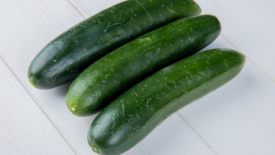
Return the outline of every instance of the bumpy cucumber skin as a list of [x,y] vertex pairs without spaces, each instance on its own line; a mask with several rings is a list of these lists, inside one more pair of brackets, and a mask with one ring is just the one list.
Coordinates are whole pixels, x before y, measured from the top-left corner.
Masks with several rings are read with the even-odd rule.
[[129,0],[116,5],[88,19],[73,27],[49,43],[36,57],[30,65],[28,73],[29,80],[36,88],[45,89],[50,89],[75,79],[81,72],[94,62],[106,54],[141,35],[166,24],[181,18],[200,14],[202,9],[192,0]]
[[168,65],[197,52],[213,42],[218,36],[221,30],[221,25],[216,17],[209,15],[203,15],[201,16],[192,17],[181,19],[149,33],[121,47],[100,59],[89,67],[77,77],[70,87],[70,88],[67,94],[67,104],[70,111],[77,116],[86,116],[91,115],[101,110],[117,96],[136,83]]
[[245,61],[245,56],[233,50],[227,49],[214,49],[208,51],[202,52],[183,60],[163,69],[131,88],[116,99],[99,114],[94,121],[91,126],[88,133],[88,142],[91,147],[102,155],[117,155],[126,151],[138,143],[152,131],[159,124],[172,114],[183,107],[209,93],[226,83],[235,77],[240,72],[244,65]]

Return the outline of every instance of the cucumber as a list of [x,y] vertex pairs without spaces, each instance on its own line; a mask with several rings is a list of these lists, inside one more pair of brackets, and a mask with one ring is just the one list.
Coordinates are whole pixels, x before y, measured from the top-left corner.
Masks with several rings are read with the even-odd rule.
[[41,89],[50,89],[75,79],[79,74],[95,61],[113,50],[138,37],[150,31],[160,27],[166,24],[184,17],[199,15],[201,11],[200,7],[192,0],[128,0],[103,11],[73,27],[49,43],[35,58],[30,65],[28,73],[29,80],[34,87]]
[[198,16],[181,19],[149,33],[121,47],[100,59],[90,66],[76,78],[70,87],[67,96],[67,104],[70,111],[77,116],[86,116],[91,115],[101,110],[117,96],[135,84],[164,67],[181,59],[197,52],[207,46],[217,38],[221,30],[221,25],[216,17],[208,15]]
[[202,52],[183,60],[163,69],[131,88],[116,99],[99,114],[93,122],[88,133],[88,141],[93,151],[102,155],[117,155],[126,151],[135,145],[148,135],[152,130],[173,113],[190,103],[200,98],[231,80],[233,78],[240,72],[244,65],[245,61],[245,56],[233,50],[227,49],[215,49],[203,52]]

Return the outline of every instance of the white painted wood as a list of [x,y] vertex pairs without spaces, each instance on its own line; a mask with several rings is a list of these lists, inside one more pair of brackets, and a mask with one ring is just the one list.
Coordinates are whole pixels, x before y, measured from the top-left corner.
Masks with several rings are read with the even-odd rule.
[[[196,132],[204,138],[207,144],[209,144],[215,153],[221,155],[275,155],[275,115],[274,111],[275,107],[275,83],[249,61],[247,61],[245,66],[241,73],[234,79],[222,87],[201,99],[193,103],[179,111],[182,116],[184,121],[190,126],[196,130]],[[221,36],[217,41],[208,48],[223,47],[234,48]]]
[[[0,6],[0,37],[1,47],[0,54],[2,58],[20,82],[34,99],[50,120],[75,152],[80,155],[89,155],[94,154],[88,146],[86,138],[87,132],[90,125],[95,116],[85,118],[77,117],[71,114],[67,109],[65,101],[65,97],[69,84],[50,90],[39,90],[32,87],[27,78],[27,70],[31,61],[42,47],[59,34],[84,19],[69,2],[64,0],[49,0],[45,1],[39,0],[26,0],[22,1],[10,0],[4,3],[6,4]],[[151,134],[141,143],[125,154],[133,155],[150,154],[154,155],[156,153],[163,155],[169,154],[178,155],[186,154],[191,155],[213,155],[212,151],[196,135],[189,127],[184,124],[176,114],[166,121]],[[107,7],[106,3],[100,3]]]
[[[42,1],[32,0],[11,0],[5,1],[5,5],[0,5],[0,39],[2,50],[0,50],[0,54],[2,58],[6,63],[22,84],[28,91],[48,117],[50,120],[72,148],[74,149],[77,154],[85,154],[89,148],[85,140],[78,140],[81,138],[87,140],[80,133],[85,133],[88,125],[87,120],[78,118],[71,115],[66,108],[65,101],[66,87],[59,88],[49,91],[44,91],[35,89],[29,84],[27,76],[27,70],[31,61],[38,52],[42,49],[45,44],[64,31],[84,19],[74,8],[71,4],[66,1],[60,0],[57,1],[53,0]],[[87,124],[86,126],[80,125],[78,123],[83,124],[83,122]]]
[[275,25],[275,17],[274,19],[275,11],[275,1],[271,0],[240,0],[236,1],[228,0],[196,0],[203,10],[203,13],[212,14],[216,15],[220,20],[222,24],[223,30],[223,34],[232,42],[243,52],[245,53],[256,63],[271,76],[275,83],[275,68],[274,70],[275,62],[275,49],[274,42],[275,33],[274,29]]
[[[273,112],[274,106],[274,83],[248,61],[242,73],[235,79],[223,87],[202,99],[181,110],[182,120],[177,115],[173,115],[138,145],[126,153],[130,155],[151,154],[165,155],[169,154],[178,155],[186,154],[191,155],[225,154],[256,155],[274,155],[274,116]],[[5,2],[0,7],[0,39],[1,47],[0,54],[11,70],[53,123],[64,138],[77,154],[85,155],[93,154],[87,144],[86,135],[88,129],[95,116],[84,118],[74,116],[66,109],[65,98],[68,84],[52,90],[47,91],[37,90],[30,85],[26,75],[28,66],[32,59],[45,44],[62,32],[84,19],[68,1],[62,0],[49,0],[45,1],[39,0],[10,0]],[[256,13],[269,12],[273,13],[271,9],[257,11],[258,2],[254,0],[249,1],[253,7],[238,7],[244,5],[245,0],[241,0],[237,5],[232,1],[224,0],[216,1],[212,0],[206,1],[196,0],[202,7],[205,13],[212,13],[219,17],[223,25],[223,33],[246,54],[274,77],[272,67],[274,63],[270,61],[274,55],[271,38],[273,34],[272,27],[274,23],[269,17],[270,23],[266,18],[262,18]],[[92,15],[118,2],[114,0],[104,0],[100,1],[90,0],[71,0],[78,10],[87,17]],[[36,150],[24,150],[28,154],[40,154],[31,152],[46,149],[46,154],[70,154],[70,153],[56,151],[54,147],[63,148],[62,144],[54,146],[50,151],[52,142],[51,135],[50,130],[46,140],[33,146],[38,146]],[[233,47],[221,36],[215,43],[207,48],[220,47]],[[45,122],[35,115],[28,116],[20,115],[18,120],[38,119],[40,124]],[[10,150],[4,145],[0,145],[1,155],[4,149],[8,155]],[[273,2],[264,0],[267,8],[272,8]],[[28,97],[21,92],[20,101]],[[15,146],[8,147],[14,149],[23,144],[18,142]],[[265,29],[262,37],[259,30]],[[243,26],[250,26],[245,23],[251,23],[250,29]],[[12,138],[7,138],[5,142],[12,141]],[[12,152],[12,154],[21,154],[21,152]],[[42,115],[38,108],[37,115]],[[29,137],[19,140],[27,141]],[[7,136],[4,130],[3,135]],[[262,21],[257,24],[257,20]],[[10,99],[5,96],[5,100]],[[37,133],[27,133],[32,135]],[[46,142],[46,147],[42,148]],[[16,89],[10,86],[12,90]]]
[[0,154],[3,155],[47,155],[59,155],[64,154],[68,155],[72,155],[76,154],[73,151],[51,123],[45,116],[43,112],[39,108],[21,85],[3,62],[4,61],[0,60],[0,107]]

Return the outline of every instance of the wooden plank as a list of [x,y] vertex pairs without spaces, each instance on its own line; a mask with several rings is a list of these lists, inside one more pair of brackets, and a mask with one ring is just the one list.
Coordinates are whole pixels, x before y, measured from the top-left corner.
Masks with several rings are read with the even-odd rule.
[[[83,17],[66,1],[62,1],[48,0],[43,2],[34,0],[22,1],[11,0],[0,6],[1,13],[0,18],[1,27],[0,34],[1,35],[0,40],[2,46],[2,50],[0,52],[1,56],[6,63],[19,80],[25,87],[41,108],[77,154],[87,154],[89,148],[86,141],[86,136],[80,136],[79,132],[86,135],[88,124],[86,119],[75,117],[68,112],[65,103],[65,95],[67,90],[66,86],[49,91],[38,90],[32,87],[28,82],[27,73],[28,67],[31,61],[41,48],[48,42],[68,28],[83,20]],[[78,124],[85,123],[84,127]]]
[[65,154],[72,155],[76,154],[73,151],[51,123],[45,116],[29,95],[3,62],[0,58],[0,86],[1,84],[0,93],[0,146],[1,154],[6,155],[33,154],[50,155],[48,154],[55,155]]
[[[274,146],[275,142],[275,115],[274,111],[275,107],[275,83],[249,61],[247,61],[243,71],[234,79],[222,87],[199,100],[191,104],[185,108],[179,111],[183,119],[187,124],[195,129],[197,133],[203,137],[211,147],[216,154],[229,155],[258,155],[262,154],[267,155],[275,155],[275,150]],[[217,41],[208,48],[223,47],[233,48],[224,38],[220,37]]]
[[274,68],[275,64],[275,52],[274,39],[275,33],[274,29],[275,25],[275,20],[274,16],[275,12],[274,8],[275,6],[275,1],[265,0],[257,1],[259,0],[249,0],[251,1],[243,0],[236,1],[224,0],[196,0],[201,6],[203,10],[203,13],[212,14],[216,15],[220,20],[222,24],[223,30],[223,34],[231,41],[243,52],[263,69],[273,80],[275,83],[275,72]]
[[[0,6],[1,13],[0,18],[0,39],[2,49],[0,53],[3,59],[12,71],[29,93],[33,97],[40,107],[69,144],[77,154],[86,155],[93,154],[89,147],[86,139],[88,129],[95,116],[83,118],[72,115],[67,109],[65,101],[65,97],[69,84],[50,90],[39,90],[32,87],[27,78],[27,70],[30,63],[33,58],[44,45],[59,34],[84,19],[82,17],[68,1],[58,1],[52,0],[42,1],[30,0],[26,2],[12,0],[6,2],[5,6]],[[208,155],[213,155],[212,151],[183,123],[176,114],[166,121],[141,143],[125,154],[155,154],[154,152],[161,154],[167,154],[180,155],[182,154],[197,155],[203,154]],[[107,4],[102,2],[102,5]],[[92,1],[99,3],[99,1]]]

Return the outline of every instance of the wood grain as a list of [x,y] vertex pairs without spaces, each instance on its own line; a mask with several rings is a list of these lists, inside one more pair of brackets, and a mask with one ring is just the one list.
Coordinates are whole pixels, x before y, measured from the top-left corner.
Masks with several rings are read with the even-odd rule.
[[59,155],[61,154],[72,155],[76,154],[73,151],[51,123],[39,108],[21,85],[0,58],[0,86],[1,84],[0,93],[0,107],[1,105],[0,114],[0,146],[1,154],[6,155],[26,155],[30,154],[49,155]]

